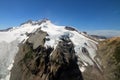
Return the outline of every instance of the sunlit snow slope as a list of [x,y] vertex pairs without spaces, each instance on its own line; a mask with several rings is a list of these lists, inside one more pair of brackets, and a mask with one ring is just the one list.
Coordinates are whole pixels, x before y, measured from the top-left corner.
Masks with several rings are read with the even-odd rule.
[[75,30],[69,30],[64,27],[66,26],[57,26],[53,24],[48,20],[43,20],[41,21],[30,21],[25,23],[18,27],[13,28],[9,30],[0,32],[0,80],[9,80],[10,75],[10,71],[12,67],[12,63],[14,62],[14,58],[19,49],[18,47],[19,43],[24,43],[27,38],[29,37],[28,35],[29,33],[33,33],[39,28],[44,31],[48,33],[48,36],[45,37],[50,39],[51,40],[46,41],[44,46],[46,47],[50,46],[54,48],[54,50],[56,46],[60,40],[60,38],[64,36],[64,38],[65,38],[69,37],[72,42],[73,42],[75,51],[77,56],[78,56],[78,63],[80,67],[79,67],[82,72],[84,71],[86,66],[91,65],[97,65],[99,69],[99,60],[97,59],[95,59],[97,47],[96,46],[97,42],[88,38],[81,34],[84,34]]

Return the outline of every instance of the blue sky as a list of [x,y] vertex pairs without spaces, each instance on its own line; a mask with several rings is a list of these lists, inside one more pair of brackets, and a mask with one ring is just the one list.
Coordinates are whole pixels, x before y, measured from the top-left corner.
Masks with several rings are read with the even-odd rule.
[[64,25],[73,26],[80,30],[84,31],[104,30],[120,30],[120,0],[0,0],[0,29],[8,28],[9,27],[18,26],[22,23],[30,19],[35,20],[46,18],[50,19],[52,22],[58,25]]

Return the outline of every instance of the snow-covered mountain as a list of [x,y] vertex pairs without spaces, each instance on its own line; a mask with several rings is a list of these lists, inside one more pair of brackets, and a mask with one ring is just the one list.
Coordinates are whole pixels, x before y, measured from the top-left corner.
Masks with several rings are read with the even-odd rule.
[[[75,54],[77,57],[77,64],[79,65],[79,69],[82,73],[83,72],[86,70],[87,66],[96,66],[101,72],[102,70],[100,65],[100,61],[98,57],[95,56],[97,56],[96,52],[97,48],[97,41],[96,41],[93,39],[89,38],[89,36],[81,32],[80,32],[73,28],[64,26],[59,26],[55,25],[49,20],[48,20],[44,19],[46,20],[30,21],[29,21],[23,24],[18,27],[14,27],[10,29],[4,31],[0,31],[0,80],[9,80],[10,78],[11,71],[10,71],[13,66],[14,61],[15,57],[19,50],[19,46],[20,44],[24,44],[29,38],[32,33],[33,35],[36,31],[40,30],[46,32],[47,34],[45,38],[46,39],[44,45],[45,48],[51,47],[52,48],[55,50],[59,43],[59,42],[70,39],[71,42],[73,43]],[[38,47],[38,43],[36,43],[34,41],[33,49],[36,49]],[[39,41],[36,37],[33,37],[33,39],[36,39],[36,42],[38,41],[37,40]],[[54,54],[52,52],[49,57],[50,57]],[[31,42],[33,41],[31,40],[30,40]],[[68,44],[70,44],[69,42]]]

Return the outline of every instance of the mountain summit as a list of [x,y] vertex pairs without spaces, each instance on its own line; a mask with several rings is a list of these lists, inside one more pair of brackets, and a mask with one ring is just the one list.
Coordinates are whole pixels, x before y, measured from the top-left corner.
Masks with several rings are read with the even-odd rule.
[[86,34],[83,33],[71,27],[65,26],[58,26],[54,24],[49,20],[45,20],[32,21],[30,20],[22,24],[18,27],[12,28],[5,31],[0,31],[0,79],[3,80],[83,80],[81,73],[81,72],[84,73],[88,67],[89,66],[93,66],[97,70],[101,72],[102,72],[102,68],[101,67],[99,58],[96,53],[97,49],[97,42]]

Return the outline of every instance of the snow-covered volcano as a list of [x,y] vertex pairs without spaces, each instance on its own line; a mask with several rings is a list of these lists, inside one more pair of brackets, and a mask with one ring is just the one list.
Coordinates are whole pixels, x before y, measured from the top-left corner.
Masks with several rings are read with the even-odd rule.
[[[0,80],[9,80],[10,75],[10,71],[13,65],[12,65],[14,61],[14,58],[17,53],[19,49],[19,47],[18,47],[20,43],[24,43],[29,37],[29,34],[33,33],[38,30],[36,29],[41,29],[42,31],[47,32],[48,35],[46,37],[47,40],[44,45],[46,48],[49,47],[53,47],[55,49],[57,45],[61,40],[61,38],[65,38],[65,39],[69,38],[72,42],[74,45],[74,49],[78,59],[79,70],[80,69],[83,73],[86,68],[86,66],[91,65],[95,65],[100,69],[101,69],[99,65],[99,60],[100,59],[96,58],[96,54],[97,46],[96,47],[97,42],[90,38],[85,34],[76,30],[76,29],[69,27],[63,26],[59,26],[55,25],[49,20],[40,20],[38,21],[29,21],[23,24],[18,27],[15,27],[5,31],[1,31],[0,34]],[[51,53],[50,55],[52,55]]]

